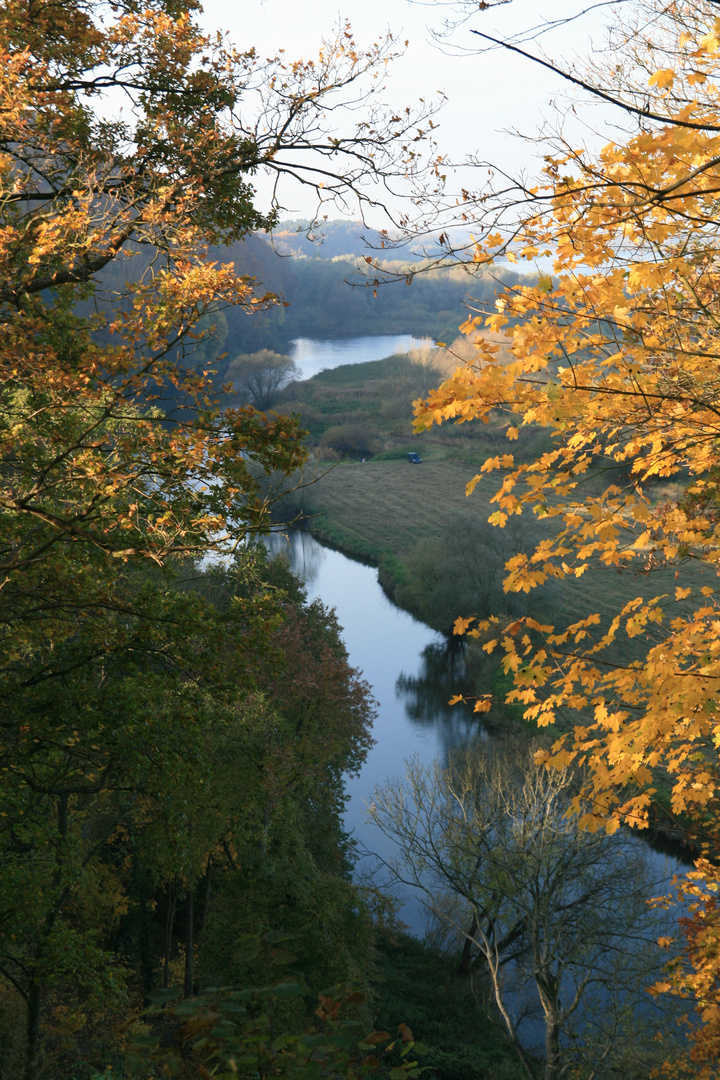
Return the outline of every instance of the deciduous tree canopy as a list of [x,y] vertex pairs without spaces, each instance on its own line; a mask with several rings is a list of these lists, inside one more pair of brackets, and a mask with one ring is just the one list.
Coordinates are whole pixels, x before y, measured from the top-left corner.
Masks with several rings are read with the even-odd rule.
[[[624,133],[595,153],[559,136],[549,144],[544,174],[536,187],[505,192],[488,212],[506,224],[484,232],[473,253],[479,267],[503,253],[512,261],[551,258],[553,273],[541,274],[535,286],[510,288],[490,310],[472,313],[464,329],[481,324],[498,336],[498,346],[481,339],[477,357],[417,406],[417,426],[502,415],[507,419],[508,453],[489,459],[467,489],[500,473],[493,523],[502,528],[514,514],[528,512],[550,520],[551,530],[534,552],[508,561],[505,589],[526,593],[548,578],[581,577],[599,563],[638,575],[638,594],[606,626],[593,614],[569,627],[558,628],[523,617],[497,629],[484,648],[502,647],[516,686],[509,697],[526,705],[526,715],[543,725],[561,720],[567,728],[546,760],[557,766],[583,762],[589,769],[589,782],[576,804],[587,827],[647,826],[661,787],[668,787],[672,811],[716,860],[720,835],[718,811],[720,720],[717,707],[720,641],[716,580],[720,560],[718,500],[718,321],[720,310],[718,45],[720,33],[717,4],[650,3],[617,9],[628,18],[612,25],[611,50],[594,69],[566,74],[620,109]],[[552,431],[555,447],[534,461],[517,464],[511,451],[520,426],[541,425]],[[710,958],[714,933],[705,925],[706,959],[715,975],[697,982],[706,1019],[715,1015],[717,966]],[[675,570],[674,588],[652,595],[652,574],[657,568]],[[698,872],[710,891],[716,888],[715,862],[703,862]],[[510,344],[510,360],[500,354],[499,341]],[[473,620],[461,620],[457,631],[469,631]]]
[[[327,884],[329,920],[351,920],[339,838],[340,774],[363,757],[371,708],[364,688],[351,673],[329,616],[282,605],[283,588],[269,585],[244,546],[250,534],[267,529],[269,508],[257,477],[264,471],[288,475],[305,460],[296,421],[246,407],[219,412],[212,399],[206,339],[224,336],[221,308],[232,305],[249,315],[276,301],[274,294],[257,295],[250,277],[208,256],[208,250],[274,224],[283,177],[313,187],[320,199],[375,198],[364,183],[415,174],[425,127],[417,114],[371,106],[396,47],[389,38],[362,52],[343,25],[311,61],[267,60],[199,30],[194,0],[32,2],[8,0],[0,12],[0,740],[2,882],[0,886],[0,994],[23,1037],[24,1067],[11,1047],[8,1070],[31,1080],[87,1026],[123,1013],[131,990],[120,958],[135,950],[137,991],[157,976],[156,904],[164,911],[167,978],[177,900],[186,904],[186,988],[192,989],[193,889],[204,876],[207,906],[215,849],[232,870],[238,850],[269,853],[279,832],[273,816],[284,816],[289,848],[269,860],[276,882],[302,850],[306,879]],[[196,560],[216,552],[243,556],[220,586]],[[307,674],[317,659],[313,686],[282,681],[284,644]],[[244,818],[231,798],[241,766],[254,774]],[[258,207],[252,180],[261,169],[278,181],[266,208]],[[311,804],[323,809],[330,824],[322,843],[308,823]],[[309,733],[329,751],[324,764],[305,745]],[[279,676],[270,680],[261,660],[272,649]],[[266,888],[280,909],[290,893]]]

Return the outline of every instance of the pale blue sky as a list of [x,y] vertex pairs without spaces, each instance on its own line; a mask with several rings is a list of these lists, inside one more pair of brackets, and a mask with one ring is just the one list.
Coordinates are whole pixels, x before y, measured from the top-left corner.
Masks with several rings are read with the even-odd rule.
[[[531,0],[517,0],[496,9],[477,13],[457,31],[443,52],[431,41],[431,29],[439,29],[450,7],[394,0],[205,0],[204,26],[208,29],[224,28],[239,48],[254,46],[267,57],[284,47],[289,58],[315,56],[322,36],[342,18],[349,18],[359,44],[372,42],[388,28],[410,42],[405,56],[394,64],[387,92],[394,104],[413,104],[421,95],[427,98],[442,89],[449,100],[439,117],[438,144],[458,161],[474,151],[512,173],[525,169],[530,175],[538,172],[537,146],[509,136],[504,129],[517,128],[532,136],[544,119],[552,117],[551,98],[564,91],[562,80],[539,67],[503,52],[461,55],[462,48],[473,49],[477,41],[470,28],[507,34],[539,20],[540,6]],[[601,38],[602,19],[595,13],[562,30],[552,32],[543,39],[548,52],[561,57],[589,54],[589,34]],[[548,0],[542,7],[542,18],[553,19],[578,12],[577,0]],[[301,216],[313,209],[307,198],[296,192],[286,192],[286,203]]]

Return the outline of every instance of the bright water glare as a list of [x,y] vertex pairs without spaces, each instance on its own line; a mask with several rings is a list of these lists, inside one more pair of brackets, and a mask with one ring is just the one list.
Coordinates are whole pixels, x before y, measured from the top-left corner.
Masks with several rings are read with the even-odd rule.
[[418,338],[406,335],[381,335],[332,340],[317,340],[306,338],[299,338],[292,341],[291,357],[300,370],[302,379],[308,379],[324,370],[348,364],[365,363],[382,359],[394,355],[406,353],[413,349],[426,348],[433,344],[430,338]]

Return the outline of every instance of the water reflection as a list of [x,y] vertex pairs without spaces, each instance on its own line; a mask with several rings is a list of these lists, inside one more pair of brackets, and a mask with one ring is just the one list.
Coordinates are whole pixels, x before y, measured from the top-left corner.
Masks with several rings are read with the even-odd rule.
[[[374,729],[375,742],[359,775],[347,778],[346,828],[357,841],[359,849],[372,852],[389,862],[395,853],[392,843],[368,822],[367,805],[374,789],[392,779],[405,777],[407,759],[415,757],[421,765],[431,765],[437,758],[446,762],[451,751],[487,736],[479,719],[467,706],[448,706],[448,701],[464,683],[464,660],[461,642],[450,643],[392,604],[381,590],[375,568],[351,560],[339,552],[324,548],[309,534],[292,530],[265,538],[270,553],[286,555],[292,568],[305,582],[310,599],[319,598],[326,605],[335,609],[351,664],[362,671],[378,703],[378,714]],[[658,885],[657,894],[664,892],[673,873],[683,868],[676,858],[669,858],[646,847],[633,837],[630,841],[639,846]],[[427,917],[417,896],[410,897],[401,910],[401,918],[420,936],[427,927]]]
[[317,578],[322,558],[323,550],[309,533],[295,530],[275,532],[264,538],[265,545],[272,558],[283,557],[287,559],[293,572],[309,587]]
[[411,725],[418,727],[436,726],[443,746],[443,759],[447,759],[452,750],[467,745],[477,738],[487,739],[487,733],[472,708],[461,703],[452,706],[448,704],[451,697],[464,690],[466,675],[463,642],[454,637],[426,645],[420,656],[420,670],[416,675],[400,674],[395,685],[396,697],[403,702],[407,718]]
[[405,335],[374,335],[348,339],[322,340],[299,338],[293,341],[290,355],[301,372],[301,379],[307,379],[325,369],[330,369],[347,364],[365,363],[408,352],[412,349],[425,348],[432,344],[431,339]]

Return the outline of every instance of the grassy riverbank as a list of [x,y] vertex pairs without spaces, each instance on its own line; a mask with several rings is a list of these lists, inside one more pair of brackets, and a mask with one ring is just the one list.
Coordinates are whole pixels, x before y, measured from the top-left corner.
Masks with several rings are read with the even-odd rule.
[[[382,361],[333,369],[293,388],[294,399],[284,407],[299,411],[308,425],[316,463],[313,483],[290,496],[290,512],[302,512],[310,529],[319,539],[379,567],[381,584],[395,602],[439,631],[449,633],[457,616],[494,614],[509,619],[528,614],[556,625],[567,625],[595,611],[607,622],[624,603],[638,596],[674,592],[674,572],[633,573],[597,566],[580,579],[567,578],[550,582],[528,595],[503,592],[504,565],[515,553],[531,551],[553,522],[541,522],[530,513],[511,519],[503,530],[488,524],[498,476],[483,478],[469,499],[464,488],[488,456],[508,450],[503,424],[448,426],[415,436],[411,435],[411,400],[443,376],[429,365],[398,357]],[[510,687],[497,662],[476,648],[470,667],[475,686],[484,691],[492,688],[500,701]],[[328,444],[342,427],[350,438],[361,425],[374,453],[349,450],[344,458]],[[526,436],[512,449],[529,459],[542,449],[542,433]],[[646,644],[644,640],[622,643],[622,658],[626,660]],[[495,715],[502,722],[520,715],[520,709],[498,706]],[[417,449],[423,460],[421,465],[407,464],[407,449]]]
[[529,614],[558,623],[571,623],[591,610],[608,616],[633,597],[673,589],[674,577],[671,571],[642,574],[596,566],[581,579],[568,578],[542,586],[529,595],[503,593],[504,563],[517,552],[531,550],[549,528],[529,513],[510,520],[503,530],[487,523],[495,507],[490,503],[498,479],[484,478],[467,499],[464,485],[475,473],[474,466],[444,450],[424,449],[422,466],[411,466],[405,461],[376,458],[364,463],[345,461],[324,472],[297,502],[312,532],[321,540],[380,566],[386,587],[398,602],[439,630],[447,630],[458,615]]

